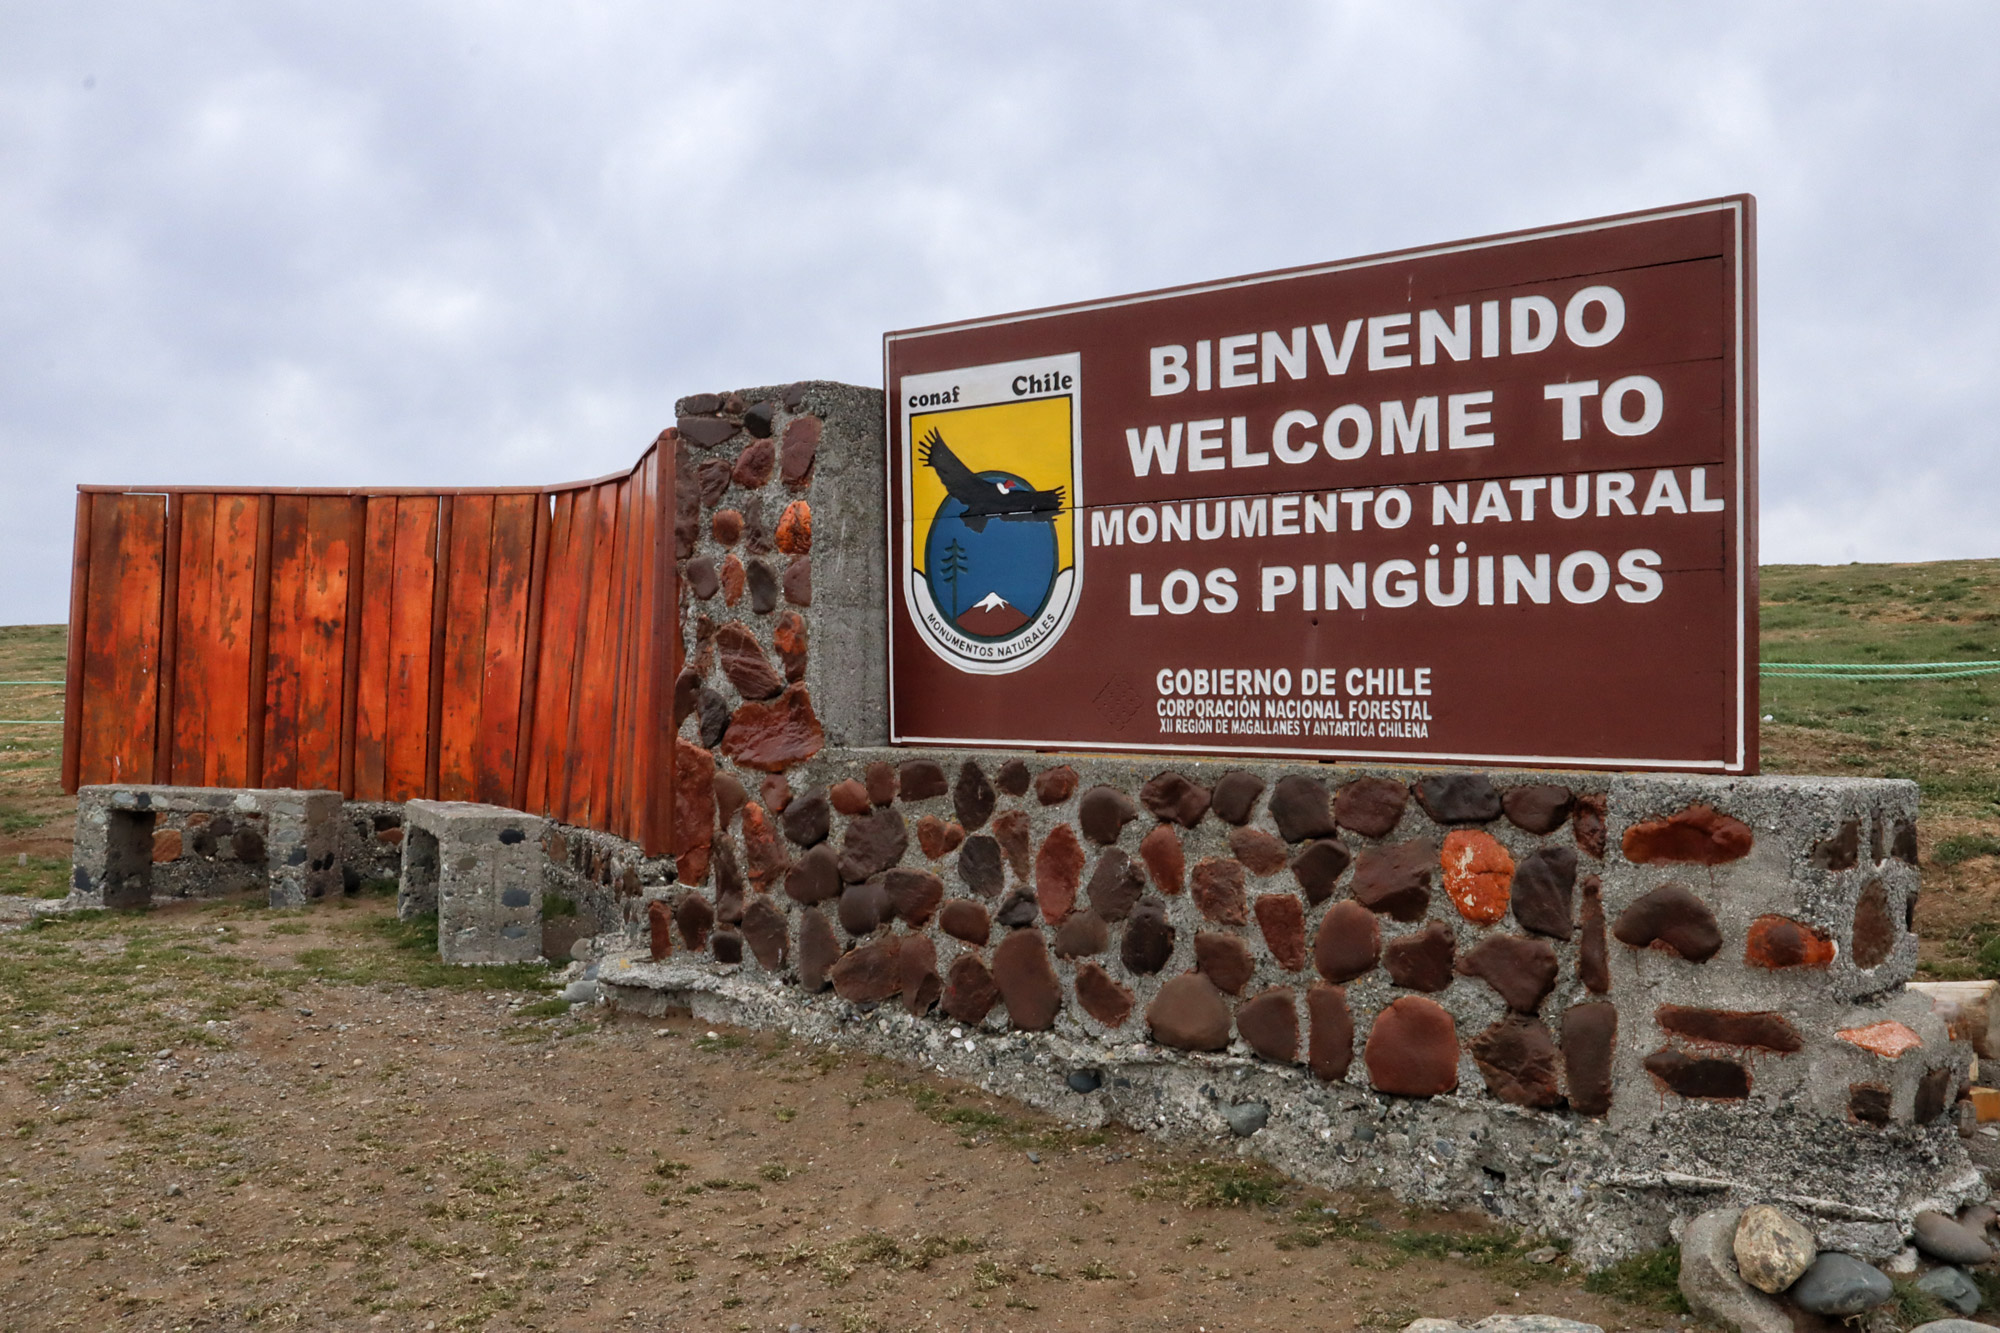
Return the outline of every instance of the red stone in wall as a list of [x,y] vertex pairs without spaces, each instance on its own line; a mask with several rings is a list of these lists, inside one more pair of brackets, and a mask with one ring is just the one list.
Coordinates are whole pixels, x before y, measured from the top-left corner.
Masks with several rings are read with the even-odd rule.
[[1613,1004],[1601,1000],[1572,1005],[1564,1014],[1562,1030],[1562,1049],[1566,1085],[1571,1109],[1585,1115],[1602,1115],[1610,1108],[1612,1097],[1612,1071],[1617,1029],[1617,1010]]
[[1077,787],[1079,779],[1074,770],[1066,765],[1060,765],[1043,771],[1034,779],[1034,787],[1038,799],[1042,805],[1055,805],[1067,800]]
[[1462,916],[1475,924],[1490,925],[1507,915],[1514,863],[1506,849],[1491,836],[1478,830],[1455,829],[1446,835],[1440,857],[1445,890]]
[[1713,911],[1686,885],[1670,881],[1644,894],[1625,909],[1612,926],[1612,934],[1621,942],[1633,948],[1659,947],[1693,963],[1703,963],[1719,951],[1723,939]]
[[1837,955],[1837,945],[1809,926],[1782,915],[1768,914],[1754,920],[1745,939],[1745,965],[1775,970],[1793,968],[1825,968]]
[[1141,788],[1140,800],[1156,818],[1193,829],[1210,808],[1211,796],[1209,790],[1178,773],[1166,772],[1154,777]]
[[1691,863],[1711,866],[1739,859],[1750,852],[1753,840],[1750,829],[1742,821],[1719,813],[1707,805],[1697,804],[1661,820],[1640,822],[1627,829],[1622,839],[1622,849],[1626,859],[1636,864],[1671,863]]
[[1493,1096],[1511,1104],[1547,1109],[1558,1105],[1562,1100],[1556,1072],[1557,1052],[1550,1034],[1540,1020],[1520,1014],[1508,1014],[1469,1042],[1469,1049]]
[[722,744],[723,752],[741,766],[776,773],[813,757],[824,745],[824,734],[804,685],[789,685],[777,699],[770,702],[746,702],[736,710]]
[[1374,915],[1353,901],[1345,900],[1334,905],[1323,918],[1315,935],[1314,960],[1318,971],[1329,981],[1339,983],[1351,980],[1374,969],[1380,952],[1380,926]]
[[788,504],[781,515],[775,534],[775,541],[779,551],[792,555],[804,555],[810,550],[812,539],[812,518],[809,504],[802,499]]
[[1344,987],[1317,982],[1308,989],[1306,998],[1309,1023],[1308,1066],[1317,1077],[1327,1081],[1344,1080],[1351,1065],[1354,1040],[1353,1020],[1346,1000]]
[[1146,1018],[1154,1039],[1166,1045],[1185,1050],[1220,1051],[1228,1045],[1231,1027],[1229,1010],[1220,993],[1207,977],[1197,972],[1183,974],[1168,981],[1148,1007]]
[[1018,880],[1027,880],[1032,872],[1032,858],[1033,848],[1031,823],[1025,812],[1011,809],[992,821],[991,831]]
[[852,1004],[878,1003],[899,993],[902,985],[899,958],[903,937],[890,937],[853,948],[833,965],[830,976],[836,994]]
[[1435,1096],[1456,1089],[1459,1049],[1454,1021],[1449,1012],[1432,1000],[1407,995],[1392,1002],[1374,1018],[1363,1052],[1371,1085],[1379,1092],[1408,1096]]
[[1239,937],[1221,932],[1200,931],[1195,938],[1196,969],[1205,975],[1222,991],[1232,995],[1239,994],[1254,972],[1254,965],[1247,945]]
[[1521,1013],[1534,1014],[1554,986],[1557,973],[1557,960],[1553,947],[1543,941],[1508,935],[1492,935],[1483,940],[1472,950],[1458,959],[1455,968],[1458,973],[1485,980],[1509,1007]]
[[1228,841],[1233,856],[1242,863],[1253,873],[1261,876],[1274,874],[1286,867],[1288,859],[1287,845],[1269,833],[1253,827],[1243,827],[1230,830]]
[[964,842],[965,830],[955,822],[948,822],[930,814],[919,816],[917,823],[917,832],[919,844],[925,856],[932,860],[940,859],[957,849]]
[[1669,1005],[1659,1006],[1655,1019],[1663,1031],[1695,1042],[1763,1050],[1784,1054],[1795,1053],[1803,1049],[1803,1041],[1796,1029],[1784,1015],[1771,1011],[1738,1011]]
[[1290,893],[1263,894],[1254,900],[1253,911],[1267,947],[1280,966],[1289,971],[1301,971],[1306,965],[1305,924],[1303,907],[1298,898]]
[[1034,869],[1037,897],[1042,914],[1053,924],[1059,924],[1074,908],[1085,860],[1084,850],[1068,824],[1058,824],[1044,841],[1036,857]]
[[1247,904],[1243,866],[1236,861],[1217,858],[1204,858],[1195,864],[1192,874],[1192,898],[1203,916],[1209,920],[1228,925],[1247,925]]
[[1262,992],[1238,1007],[1236,1014],[1237,1031],[1244,1041],[1262,1058],[1282,1063],[1291,1063],[1296,1060],[1298,1048],[1298,1023],[1294,993],[1287,987],[1273,987]]
[[940,1004],[948,1015],[964,1023],[977,1024],[984,1019],[1001,997],[989,971],[977,955],[967,952],[956,959],[949,970]]
[[1181,893],[1185,882],[1185,855],[1178,835],[1170,825],[1162,824],[1147,834],[1141,842],[1139,851],[1156,887],[1163,893],[1174,895]]
[[1078,966],[1075,978],[1075,989],[1079,1003],[1089,1015],[1108,1028],[1120,1028],[1129,1018],[1134,1002],[1133,993],[1115,980],[1096,963],[1084,962]]
[[698,884],[706,881],[715,820],[713,782],[715,773],[714,756],[707,751],[677,739],[675,743],[674,780],[674,815],[676,827],[687,842],[675,857],[678,879],[683,884]]
[[1010,933],[995,949],[992,973],[994,982],[1007,1009],[1010,1024],[1018,1030],[1045,1031],[1052,1027],[1061,1006],[1061,989],[1040,932],[1031,928]]
[[672,910],[667,901],[657,899],[648,904],[649,951],[652,961],[659,961],[672,954]]

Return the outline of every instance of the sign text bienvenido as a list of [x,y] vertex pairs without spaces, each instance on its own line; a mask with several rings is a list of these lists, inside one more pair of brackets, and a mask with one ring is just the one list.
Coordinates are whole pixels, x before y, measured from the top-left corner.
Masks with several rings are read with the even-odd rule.
[[1755,772],[1756,608],[1753,200],[1739,197],[1289,271],[887,335],[891,738],[899,742]]

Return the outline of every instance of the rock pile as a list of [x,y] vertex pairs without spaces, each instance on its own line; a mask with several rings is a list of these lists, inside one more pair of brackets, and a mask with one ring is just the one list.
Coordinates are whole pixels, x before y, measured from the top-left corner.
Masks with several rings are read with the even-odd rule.
[[[1808,1224],[1776,1207],[1761,1204],[1740,1210],[1719,1208],[1689,1222],[1681,1244],[1680,1290],[1698,1317],[1746,1333],[1790,1333],[1794,1326],[1792,1307],[1821,1317],[1851,1319],[1886,1303],[1896,1294],[1889,1275],[1854,1255],[1819,1248]],[[1937,1212],[1919,1212],[1912,1221],[1913,1250],[1907,1252],[1913,1269],[1921,1258],[1931,1265],[1915,1285],[1961,1316],[1975,1314],[1982,1307],[1982,1290],[1965,1268],[1994,1262],[1996,1255],[1987,1233],[1995,1218],[1990,1208],[1968,1208],[1959,1219]],[[1933,1333],[1957,1333],[1952,1320],[1923,1326]]]

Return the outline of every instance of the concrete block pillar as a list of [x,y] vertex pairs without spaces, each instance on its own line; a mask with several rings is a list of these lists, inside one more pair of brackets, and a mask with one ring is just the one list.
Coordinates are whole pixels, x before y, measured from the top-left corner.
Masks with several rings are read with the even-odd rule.
[[541,957],[541,908],[544,858],[541,843],[547,820],[498,806],[416,800],[406,804],[405,819],[403,895],[398,908],[407,916],[417,915],[433,902],[438,915],[439,952],[445,962],[464,965],[528,962]]

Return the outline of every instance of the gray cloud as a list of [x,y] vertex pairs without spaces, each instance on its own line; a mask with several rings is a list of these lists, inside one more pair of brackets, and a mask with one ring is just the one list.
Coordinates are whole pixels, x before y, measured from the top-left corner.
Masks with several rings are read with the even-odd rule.
[[2000,28],[1991,6],[1448,4],[981,6],[410,5],[346,7],[8,4],[0,82],[0,623],[64,616],[72,487],[79,481],[334,484],[522,482],[594,475],[628,464],[687,392],[816,375],[875,382],[881,331],[1747,190],[1760,196],[1765,559],[1912,559],[1995,554],[1992,400],[2000,372],[1999,95],[1986,71]]

